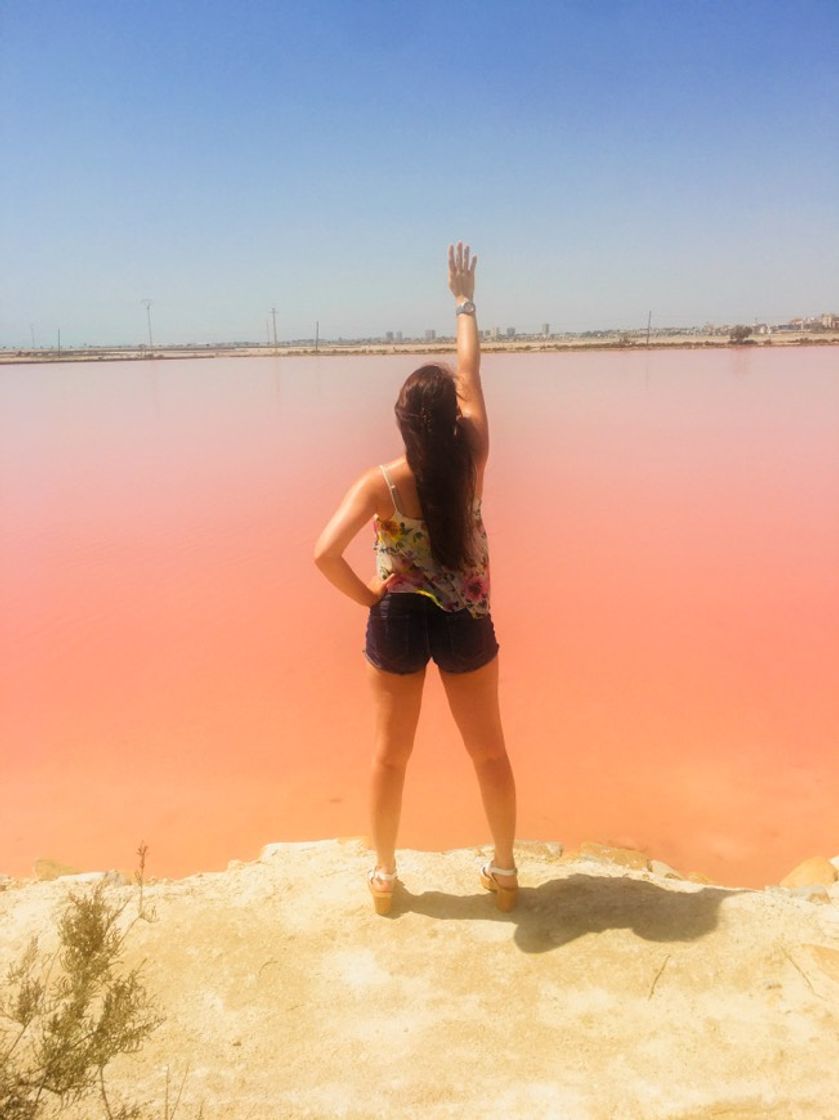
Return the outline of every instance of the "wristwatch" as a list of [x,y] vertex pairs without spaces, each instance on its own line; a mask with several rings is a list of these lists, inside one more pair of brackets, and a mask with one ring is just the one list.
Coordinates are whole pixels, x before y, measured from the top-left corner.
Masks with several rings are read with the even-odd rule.
[[468,299],[456,306],[456,315],[465,314],[474,314],[476,310],[476,305],[470,300]]

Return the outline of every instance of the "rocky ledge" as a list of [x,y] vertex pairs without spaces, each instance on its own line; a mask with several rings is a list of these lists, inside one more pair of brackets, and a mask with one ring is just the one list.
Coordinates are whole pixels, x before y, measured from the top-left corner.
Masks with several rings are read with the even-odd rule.
[[[120,920],[135,918],[125,942],[124,966],[138,966],[164,1020],[136,1053],[121,1055],[108,1066],[108,1097],[162,1118],[167,1079],[182,1087],[177,1120],[239,1120],[487,1117],[572,1120],[835,1120],[839,1093],[839,858],[807,860],[781,884],[759,890],[726,887],[686,876],[640,853],[593,844],[565,853],[560,844],[518,843],[521,890],[517,910],[502,915],[477,880],[483,849],[398,853],[399,882],[390,915],[376,916],[364,881],[371,855],[361,839],[269,844],[254,862],[232,861],[227,870],[137,883],[120,871],[79,874],[53,865],[50,877],[8,881],[0,894],[0,974],[21,957],[33,933],[45,954],[58,946],[57,920],[73,896],[102,880],[105,897],[126,905]],[[81,1101],[61,1113],[72,1120],[105,1114]]]

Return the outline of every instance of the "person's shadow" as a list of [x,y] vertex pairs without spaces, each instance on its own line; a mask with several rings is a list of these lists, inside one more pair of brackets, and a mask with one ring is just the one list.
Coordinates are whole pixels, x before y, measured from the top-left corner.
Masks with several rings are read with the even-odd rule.
[[498,921],[515,925],[515,943],[523,952],[540,953],[560,947],[587,933],[627,927],[644,940],[659,942],[693,940],[715,929],[719,905],[723,899],[738,893],[752,893],[751,888],[728,888],[691,884],[691,891],[671,890],[649,881],[620,876],[576,874],[546,882],[535,888],[520,887],[517,907],[510,913],[502,913],[496,907],[493,895],[489,891],[462,896],[434,891],[412,894],[402,883],[395,893],[389,918],[396,919],[408,912],[420,914],[443,921],[452,920]]

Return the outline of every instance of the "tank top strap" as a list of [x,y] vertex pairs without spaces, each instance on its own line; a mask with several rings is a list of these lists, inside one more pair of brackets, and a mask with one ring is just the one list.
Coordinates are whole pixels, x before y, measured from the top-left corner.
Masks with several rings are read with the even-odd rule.
[[383,464],[380,464],[380,468],[390,490],[395,510],[397,514],[402,515],[402,511],[399,507],[398,501],[398,497],[396,489],[390,478],[386,468]]

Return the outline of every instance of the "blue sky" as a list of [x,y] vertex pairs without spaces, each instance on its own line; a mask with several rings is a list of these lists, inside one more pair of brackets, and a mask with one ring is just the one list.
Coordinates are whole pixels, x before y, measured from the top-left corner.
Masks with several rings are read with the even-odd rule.
[[478,254],[479,325],[562,329],[644,325],[650,308],[657,324],[746,321],[839,310],[839,5],[833,0],[658,2],[474,2],[183,0],[6,0],[0,3],[0,346],[51,345],[60,326],[63,344],[134,343],[145,339],[144,298],[151,298],[156,343],[264,338],[272,303],[282,339],[310,335],[318,318],[325,337],[452,330],[444,260],[449,240],[467,239]]

